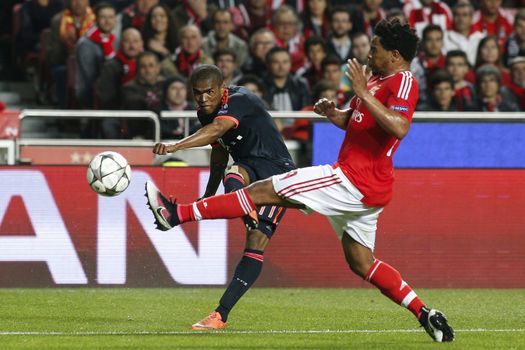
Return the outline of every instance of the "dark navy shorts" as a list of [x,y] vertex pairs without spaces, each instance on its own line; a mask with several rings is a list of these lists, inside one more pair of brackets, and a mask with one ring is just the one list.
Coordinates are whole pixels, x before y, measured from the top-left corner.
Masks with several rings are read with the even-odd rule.
[[[296,168],[294,163],[290,160],[270,160],[262,158],[258,158],[254,159],[244,159],[236,162],[233,164],[239,166],[246,170],[250,178],[250,183],[268,178],[272,176],[285,173]],[[277,206],[263,206],[257,208],[257,214],[259,222],[257,224],[247,216],[244,220],[247,229],[257,229],[265,234],[268,238],[272,237],[280,221],[284,215],[286,208]]]

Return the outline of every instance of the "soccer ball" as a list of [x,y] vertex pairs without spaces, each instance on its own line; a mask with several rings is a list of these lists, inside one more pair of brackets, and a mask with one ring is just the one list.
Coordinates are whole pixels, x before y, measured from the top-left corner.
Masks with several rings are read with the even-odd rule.
[[123,192],[129,185],[131,178],[131,169],[127,161],[123,156],[115,152],[108,151],[97,154],[89,164],[87,172],[87,181],[91,188],[98,194],[106,196],[115,196]]

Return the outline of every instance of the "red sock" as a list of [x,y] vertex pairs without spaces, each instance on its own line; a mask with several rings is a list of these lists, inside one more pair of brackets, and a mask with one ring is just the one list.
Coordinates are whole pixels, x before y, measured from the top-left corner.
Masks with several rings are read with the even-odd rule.
[[420,310],[424,305],[418,296],[402,278],[399,272],[391,266],[379,260],[376,260],[365,276],[365,280],[370,282],[379,289],[386,296],[396,303],[409,309],[419,320]]
[[178,216],[181,223],[189,221],[198,221],[204,219],[234,218],[244,216],[255,210],[256,208],[245,189],[240,189],[240,190],[226,194],[209,197],[190,204],[186,204],[178,205]]

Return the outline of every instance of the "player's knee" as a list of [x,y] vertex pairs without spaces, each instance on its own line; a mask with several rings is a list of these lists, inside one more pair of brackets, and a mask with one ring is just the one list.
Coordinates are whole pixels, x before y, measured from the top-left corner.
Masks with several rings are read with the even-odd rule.
[[353,256],[347,256],[346,259],[348,265],[352,272],[363,278],[364,278],[369,270],[373,263],[373,262],[368,259],[360,258]]
[[241,171],[239,166],[234,165],[225,170],[225,175],[223,181],[224,188],[226,193],[229,193],[240,189],[244,187],[247,182]]

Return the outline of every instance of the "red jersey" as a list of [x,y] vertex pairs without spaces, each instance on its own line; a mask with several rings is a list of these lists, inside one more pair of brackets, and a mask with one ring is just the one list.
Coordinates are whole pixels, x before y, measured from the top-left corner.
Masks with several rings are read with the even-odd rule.
[[[391,135],[380,126],[359,98],[354,96],[350,103],[350,111],[351,115],[337,161],[334,166],[339,166],[352,183],[357,187],[364,196],[362,202],[369,206],[384,206],[391,200],[394,177],[392,157],[399,144],[399,139]],[[419,95],[418,83],[410,71],[403,71],[387,77],[372,76],[368,82],[368,89],[384,106],[404,116],[411,122]]]

